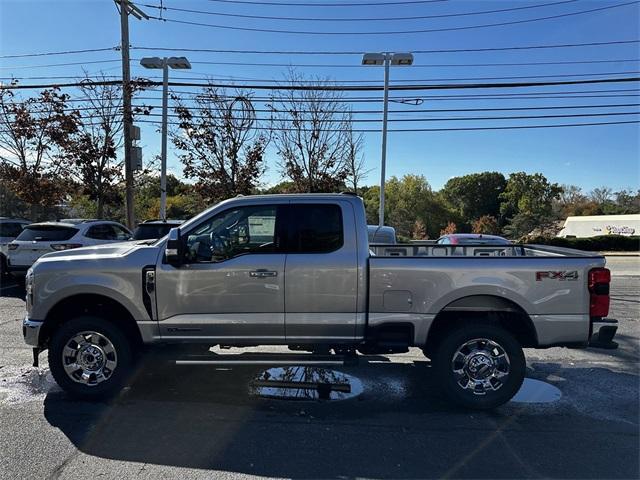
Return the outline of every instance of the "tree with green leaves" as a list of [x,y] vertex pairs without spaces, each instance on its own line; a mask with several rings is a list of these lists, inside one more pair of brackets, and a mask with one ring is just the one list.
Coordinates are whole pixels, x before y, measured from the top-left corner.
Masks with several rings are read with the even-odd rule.
[[[416,221],[420,220],[425,227],[427,236],[431,238],[437,237],[441,229],[445,227],[449,221],[457,219],[454,213],[447,209],[439,197],[435,194],[424,176],[408,174],[399,179],[394,176],[388,179],[385,184],[385,218],[387,224],[394,227],[399,237],[412,238]],[[379,187],[375,186],[368,189],[364,194],[365,205],[369,223],[376,224],[378,219],[379,199]]]
[[456,211],[463,221],[468,225],[483,215],[490,215],[496,217],[500,216],[500,197],[506,186],[506,179],[500,172],[480,172],[449,179],[439,193],[451,208]]
[[553,217],[553,202],[559,198],[563,188],[555,183],[550,183],[542,173],[530,174],[523,172],[517,172],[510,175],[505,188],[500,197],[502,201],[500,209],[501,214],[510,220],[504,230],[507,235],[518,238],[528,234],[536,227],[543,232],[551,226],[557,218]]

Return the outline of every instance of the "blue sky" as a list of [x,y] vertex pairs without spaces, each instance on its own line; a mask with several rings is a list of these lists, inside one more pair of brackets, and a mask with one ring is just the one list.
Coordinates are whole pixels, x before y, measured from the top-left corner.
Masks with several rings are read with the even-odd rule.
[[[147,20],[130,19],[131,44],[135,47],[154,47],[158,50],[132,50],[132,59],[154,55],[181,55],[164,52],[160,48],[258,49],[263,50],[403,51],[616,41],[640,39],[639,3],[579,15],[499,27],[411,34],[371,35],[365,32],[445,28],[524,20],[617,5],[625,2],[579,0],[503,13],[415,20],[344,22],[292,21],[238,18],[164,10],[164,18],[251,28],[360,32],[356,35],[302,35],[240,31]],[[387,174],[400,176],[407,173],[424,174],[436,190],[451,177],[484,170],[541,172],[554,182],[576,184],[588,190],[603,184],[614,189],[639,188],[640,133],[638,124],[585,127],[485,131],[389,133]],[[405,80],[444,83],[435,79],[593,74],[588,77],[563,77],[558,80],[639,76],[632,73],[615,75],[611,72],[639,72],[639,43],[618,45],[473,53],[416,54],[414,67],[393,67],[390,82]],[[0,0],[0,55],[114,47],[119,44],[119,17],[111,0],[58,1]],[[610,90],[626,90],[602,95],[627,95],[596,98],[444,99],[426,98],[420,107],[392,103],[390,108],[404,112],[390,115],[390,119],[408,118],[561,114],[640,111],[638,106],[554,111],[410,113],[417,109],[496,108],[640,103],[638,82],[493,90],[391,93],[399,97],[511,93]],[[162,0],[165,7],[249,15],[329,18],[398,17],[474,12],[553,3],[557,1],[448,1],[385,6],[321,7],[244,4],[210,0],[192,1]],[[302,63],[340,64],[354,67],[296,67],[298,73],[341,80],[382,82],[382,68],[359,67],[360,55],[321,56],[259,55],[184,52],[194,65],[191,71],[171,73],[171,78],[233,77],[283,80],[287,67],[208,65],[197,62]],[[32,68],[19,67],[75,62],[112,61],[108,63],[84,65],[86,71],[120,75],[119,51],[84,54],[8,59],[0,59],[1,77],[82,76],[83,65]],[[639,119],[637,114],[623,116],[522,120],[455,121],[390,123],[389,128],[430,128],[585,123]],[[379,176],[380,133],[366,133],[364,154],[370,173],[365,183],[376,184]],[[481,67],[434,67],[443,64],[460,64],[588,61],[607,61],[607,63]],[[142,125],[142,143],[145,159],[159,154],[159,134],[152,125]],[[263,180],[269,185],[280,180],[272,148],[268,154],[269,169]],[[139,0],[147,14],[158,16],[159,0]],[[381,97],[378,102],[354,104],[354,108],[380,109],[382,92],[364,95]],[[170,148],[169,168],[179,174],[181,167]],[[132,61],[133,75],[150,75],[136,61]],[[21,83],[54,82],[63,79],[23,79]],[[379,128],[380,123],[359,123],[356,127]],[[378,3],[383,0],[348,0],[352,3]],[[160,106],[158,90],[148,95],[159,99],[148,102]],[[359,115],[358,119],[377,119],[380,115]],[[342,3],[335,0],[315,0],[315,3]]]

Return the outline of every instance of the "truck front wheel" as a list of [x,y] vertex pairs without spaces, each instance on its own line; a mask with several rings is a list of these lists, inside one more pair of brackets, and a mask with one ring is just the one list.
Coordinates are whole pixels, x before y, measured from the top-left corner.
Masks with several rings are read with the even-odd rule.
[[88,315],[74,318],[62,324],[53,334],[50,342],[48,356],[49,366],[54,379],[66,392],[75,397],[87,400],[99,400],[116,394],[124,385],[131,371],[133,361],[131,344],[118,326],[102,318]]
[[457,404],[466,408],[483,409],[491,409],[508,402],[519,390],[523,382],[526,370],[526,363],[522,348],[516,339],[506,330],[490,324],[476,324],[458,327],[445,334],[436,347],[433,358],[436,377],[446,396]]

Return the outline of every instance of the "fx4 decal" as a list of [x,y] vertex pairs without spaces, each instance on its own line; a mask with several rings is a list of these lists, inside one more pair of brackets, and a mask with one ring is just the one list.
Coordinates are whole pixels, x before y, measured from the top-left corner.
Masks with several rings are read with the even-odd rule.
[[536,274],[536,281],[541,281],[547,279],[558,280],[562,281],[567,280],[573,281],[578,279],[578,271],[537,271]]

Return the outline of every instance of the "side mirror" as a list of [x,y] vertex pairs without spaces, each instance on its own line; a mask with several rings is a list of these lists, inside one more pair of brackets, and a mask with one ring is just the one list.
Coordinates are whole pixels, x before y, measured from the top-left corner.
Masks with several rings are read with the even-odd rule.
[[167,263],[171,265],[176,267],[181,264],[180,245],[180,232],[179,228],[172,228],[169,232],[168,236],[168,240],[166,244],[165,251],[165,258]]

